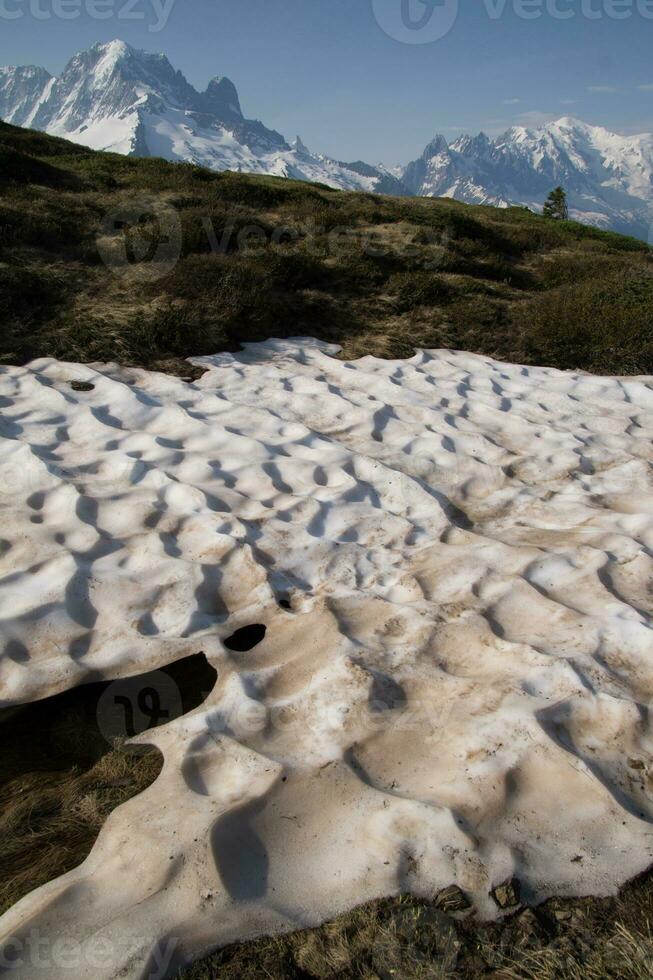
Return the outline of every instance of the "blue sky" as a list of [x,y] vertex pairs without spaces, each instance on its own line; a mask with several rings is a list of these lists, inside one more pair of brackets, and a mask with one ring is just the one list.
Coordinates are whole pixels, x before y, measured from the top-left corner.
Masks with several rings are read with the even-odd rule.
[[[422,0],[0,0],[0,64],[40,64],[57,74],[75,51],[117,37],[149,51],[163,51],[194,85],[202,87],[216,74],[228,74],[238,87],[244,112],[291,137],[299,133],[310,148],[344,159],[404,163],[418,155],[436,131],[452,137],[462,131],[498,133],[512,124],[530,124],[567,114],[626,133],[653,131],[653,0],[459,0],[458,13],[446,34],[444,29],[456,12],[456,0],[435,0],[430,15]],[[402,1],[415,25],[425,20],[424,31],[402,27]],[[154,11],[162,3],[172,3],[171,13],[160,31],[165,17]],[[91,15],[99,10],[110,16],[103,20]],[[426,32],[445,34],[432,41]]]

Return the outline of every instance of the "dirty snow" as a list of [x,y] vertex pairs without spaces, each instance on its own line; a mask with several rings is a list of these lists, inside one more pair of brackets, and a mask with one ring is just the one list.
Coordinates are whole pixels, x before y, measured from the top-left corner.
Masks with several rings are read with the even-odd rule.
[[[210,369],[194,384],[142,370],[41,360],[22,368],[0,367],[0,683],[4,705],[44,698],[90,679],[137,675],[202,650],[218,671],[217,685],[201,707],[140,737],[161,748],[166,766],[152,787],[113,812],[84,864],[27,896],[0,920],[0,937],[73,937],[91,957],[92,945],[106,938],[105,956],[79,975],[141,977],[160,947],[174,950],[173,967],[218,945],[260,933],[313,924],[366,900],[407,890],[427,898],[455,881],[485,917],[495,916],[491,887],[516,874],[529,901],[556,894],[608,894],[652,862],[649,704],[653,687],[653,378],[615,379],[509,365],[467,353],[424,351],[405,361],[337,360],[334,348],[307,339],[251,345],[239,354],[197,359]],[[223,640],[250,623],[267,626],[266,638],[247,653],[229,651]],[[70,969],[54,964],[48,977],[70,976]],[[93,383],[92,391],[73,391],[72,380]],[[28,961],[14,975],[35,976]]]

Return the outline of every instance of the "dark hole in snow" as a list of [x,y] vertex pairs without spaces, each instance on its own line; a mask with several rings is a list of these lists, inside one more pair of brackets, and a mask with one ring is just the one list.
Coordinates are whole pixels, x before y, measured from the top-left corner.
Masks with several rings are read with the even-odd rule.
[[227,649],[234,652],[247,652],[252,649],[262,641],[266,634],[266,626],[261,624],[252,624],[239,629],[224,641],[224,644]]
[[198,653],[146,674],[112,682],[99,700],[97,710],[98,724],[105,737],[109,738],[113,735],[129,737],[167,723],[193,710],[204,702],[214,688],[218,675],[216,670],[208,661],[204,653]]
[[[45,759],[51,763],[58,753],[53,748],[54,733],[64,727],[73,737],[68,747],[64,748],[65,739],[54,738],[61,755],[55,768],[97,761],[112,745],[114,739],[130,738],[175,719],[201,705],[212,691],[217,679],[217,672],[202,652],[152,671],[123,679],[87,683],[49,698],[16,707],[0,707],[0,726],[4,722],[7,727],[0,730],[18,740],[22,747],[14,760],[18,770],[30,770],[30,763],[38,758],[40,766]],[[9,769],[3,759],[0,763],[0,786]],[[29,652],[26,648],[25,655],[29,660]]]
[[291,601],[287,598],[280,598],[278,602],[279,606],[284,609],[289,610],[292,608]]
[[[114,808],[147,788],[159,776],[164,760],[158,749],[123,742],[132,736],[167,723],[201,705],[216,684],[217,674],[202,652],[153,671],[117,681],[97,680],[98,675],[88,671],[87,683],[39,701],[15,706],[0,701],[0,797],[6,805],[8,819],[13,806],[12,834],[10,844],[0,839],[0,859],[3,869],[3,901],[15,902],[37,885],[70,871],[87,857],[106,817]],[[30,649],[16,640],[0,646],[0,655],[29,667]],[[91,819],[76,814],[75,807],[90,796],[98,801],[98,813]]]
[[89,392],[95,389],[95,385],[89,382],[74,380],[71,383],[71,387],[74,391],[79,392]]

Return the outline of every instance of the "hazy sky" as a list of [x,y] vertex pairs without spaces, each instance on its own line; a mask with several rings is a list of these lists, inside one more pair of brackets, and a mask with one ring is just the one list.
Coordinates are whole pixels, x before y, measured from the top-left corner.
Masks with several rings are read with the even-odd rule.
[[[148,51],[163,51],[197,88],[217,74],[226,74],[236,83],[246,115],[260,119],[290,138],[299,133],[310,148],[344,159],[404,163],[418,155],[436,131],[450,137],[462,131],[497,133],[515,123],[534,123],[568,114],[627,133],[653,130],[653,0],[428,0],[428,8],[423,0],[0,0],[0,64],[39,64],[56,74],[75,51],[117,37]],[[172,3],[168,18],[160,9]]]

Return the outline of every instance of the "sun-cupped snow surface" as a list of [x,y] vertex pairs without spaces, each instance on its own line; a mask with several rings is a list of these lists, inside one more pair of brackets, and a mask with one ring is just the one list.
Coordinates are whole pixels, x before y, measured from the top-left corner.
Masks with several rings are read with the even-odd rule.
[[[142,370],[41,360],[20,368],[0,367],[0,628],[3,644],[0,678],[5,705],[40,699],[90,679],[132,676],[202,650],[219,673],[216,687],[201,707],[140,737],[161,748],[166,766],[151,787],[113,812],[84,864],[24,898],[0,920],[0,934],[20,943],[36,929],[41,943],[71,936],[88,954],[92,977],[141,976],[166,947],[176,966],[225,942],[314,923],[371,898],[406,891],[428,898],[455,881],[485,917],[496,915],[490,889],[515,874],[528,901],[558,894],[609,893],[653,861],[649,704],[653,687],[653,470],[653,379],[604,378],[501,363],[469,353],[423,350],[407,361],[339,360],[325,343],[301,339],[250,345],[240,353],[197,359],[209,370],[194,384]],[[265,624],[265,638],[246,653],[229,650],[224,643],[239,627]],[[39,972],[26,958],[13,972],[29,978]],[[49,977],[69,976],[65,967],[49,961]],[[93,390],[73,390],[72,381],[88,381]]]

